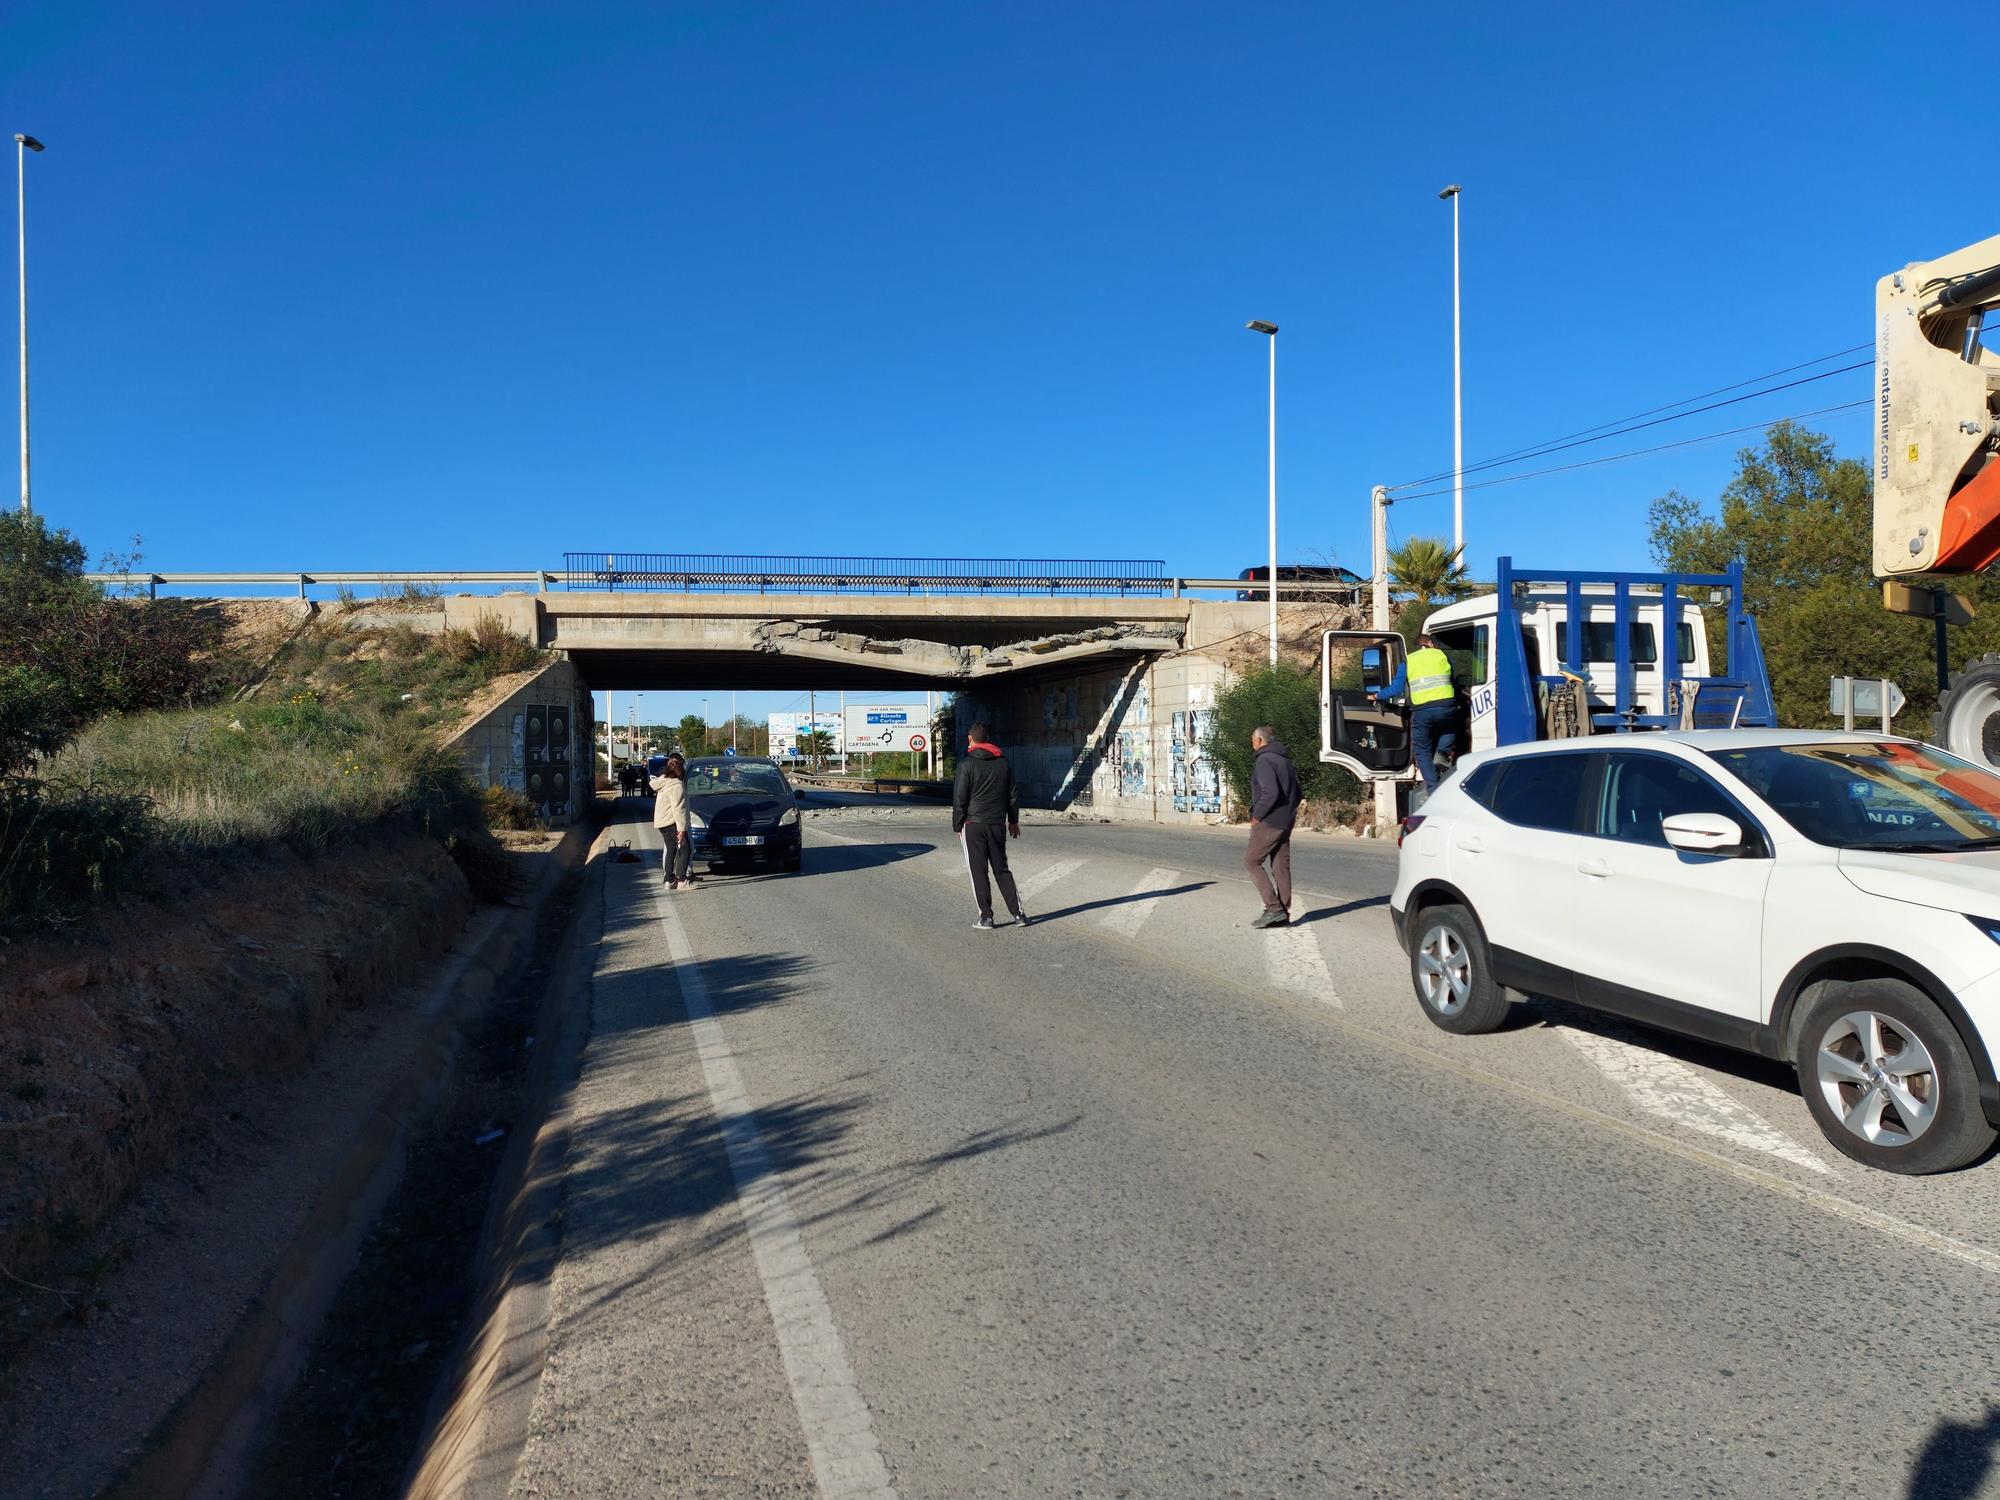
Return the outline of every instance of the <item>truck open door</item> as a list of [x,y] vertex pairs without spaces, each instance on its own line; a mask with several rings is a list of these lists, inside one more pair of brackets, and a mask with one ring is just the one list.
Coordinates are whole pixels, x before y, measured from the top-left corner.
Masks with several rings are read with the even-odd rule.
[[1340,766],[1364,782],[1395,781],[1410,775],[1412,759],[1407,711],[1396,705],[1379,704],[1369,697],[1369,690],[1383,687],[1396,677],[1404,662],[1404,640],[1392,631],[1325,631],[1322,636],[1320,761]]

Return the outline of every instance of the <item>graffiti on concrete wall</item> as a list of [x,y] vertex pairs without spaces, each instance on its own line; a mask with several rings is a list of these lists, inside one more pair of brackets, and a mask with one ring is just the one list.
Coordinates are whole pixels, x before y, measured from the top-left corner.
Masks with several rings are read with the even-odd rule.
[[1115,743],[1114,762],[1116,775],[1117,795],[1123,797],[1142,798],[1148,794],[1146,749],[1148,736],[1144,730],[1120,730]]
[[1184,812],[1217,813],[1221,812],[1221,793],[1218,767],[1205,753],[1205,746],[1214,726],[1214,709],[1195,709],[1173,712],[1171,728],[1171,788],[1173,809]]
[[1079,687],[1074,683],[1044,688],[1042,696],[1042,720],[1044,729],[1078,725],[1080,718]]

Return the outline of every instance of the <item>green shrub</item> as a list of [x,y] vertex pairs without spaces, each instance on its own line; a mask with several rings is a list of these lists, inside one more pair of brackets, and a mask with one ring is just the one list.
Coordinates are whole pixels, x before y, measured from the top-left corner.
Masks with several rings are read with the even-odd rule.
[[488,785],[480,790],[478,798],[487,826],[496,829],[523,831],[544,827],[546,822],[535,805],[524,793],[495,785]]
[[1260,725],[1270,725],[1289,753],[1307,799],[1348,807],[1361,801],[1361,784],[1349,773],[1319,761],[1319,689],[1317,672],[1282,662],[1241,677],[1218,694],[1212,732],[1204,747],[1205,754],[1218,765],[1238,807],[1248,809],[1255,755],[1250,746],[1251,732]]
[[89,903],[106,895],[155,833],[155,822],[148,798],[91,785],[52,784],[28,778],[0,778],[0,930],[30,924],[73,921]]
[[181,600],[150,602],[108,598],[102,588],[83,578],[83,545],[65,531],[50,531],[40,517],[0,511],[0,773],[21,770],[59,748],[83,725],[103,713],[195,704],[215,696],[225,681],[216,653],[222,634],[222,618],[213,605]]
[[446,630],[440,637],[440,648],[451,659],[461,664],[482,666],[490,676],[531,669],[543,659],[541,653],[535,645],[507,628],[503,622],[493,615],[481,615],[470,631]]

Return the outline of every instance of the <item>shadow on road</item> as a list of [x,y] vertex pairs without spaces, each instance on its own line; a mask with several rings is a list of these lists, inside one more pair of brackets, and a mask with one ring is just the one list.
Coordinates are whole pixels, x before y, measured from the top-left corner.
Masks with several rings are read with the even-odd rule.
[[1697,1066],[1706,1067],[1798,1096],[1800,1092],[1796,1071],[1787,1063],[1712,1044],[1580,1007],[1570,1002],[1532,995],[1525,1006],[1515,1008],[1548,1024],[1592,1033],[1645,1048]]
[[1165,889],[1143,891],[1081,903],[1042,914],[1031,913],[1034,927],[1097,910],[1118,907],[1136,902],[1160,899],[1189,894],[1214,885],[1214,880],[1201,880]]
[[1338,917],[1362,910],[1389,906],[1389,898],[1387,894],[1350,901],[1339,905],[1319,908],[1294,917],[1290,925],[1299,926]]
[[1985,1484],[1994,1471],[1996,1450],[2000,1450],[2000,1406],[1991,1406],[1980,1423],[1940,1422],[1927,1439],[1912,1470],[1906,1494],[1908,1500],[1970,1500],[1985,1492]]

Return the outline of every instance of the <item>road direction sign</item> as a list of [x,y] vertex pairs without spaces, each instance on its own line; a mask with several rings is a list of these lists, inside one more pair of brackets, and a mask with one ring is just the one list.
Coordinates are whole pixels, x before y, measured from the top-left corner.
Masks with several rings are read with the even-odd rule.
[[842,747],[847,752],[878,752],[890,750],[897,744],[904,743],[909,733],[920,729],[924,722],[925,711],[922,705],[850,705],[845,708]]
[[[1879,719],[1886,725],[1906,704],[1905,694],[1895,682],[1886,680],[1837,677],[1831,679],[1829,712],[1843,716],[1845,727],[1853,727],[1854,719]],[[1885,714],[1883,702],[1885,688],[1887,696],[1887,709]]]
[[1928,619],[1937,617],[1939,597],[1943,600],[1943,612],[1946,623],[1961,626],[1970,624],[1976,615],[1976,605],[1961,596],[1933,588],[1914,586],[1892,581],[1883,584],[1883,605],[1889,611]]

